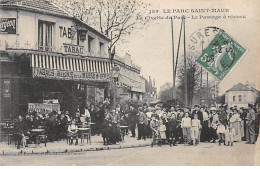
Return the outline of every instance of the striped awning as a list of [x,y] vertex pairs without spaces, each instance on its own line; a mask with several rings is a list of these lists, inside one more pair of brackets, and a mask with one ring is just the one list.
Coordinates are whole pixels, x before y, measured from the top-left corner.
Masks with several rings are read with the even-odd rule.
[[44,55],[40,54],[32,54],[31,59],[31,67],[34,68],[41,68],[55,70],[67,71],[82,72],[90,72],[105,73],[109,73],[112,67],[112,65],[111,61],[107,60],[103,60],[84,58],[79,58],[63,56]]

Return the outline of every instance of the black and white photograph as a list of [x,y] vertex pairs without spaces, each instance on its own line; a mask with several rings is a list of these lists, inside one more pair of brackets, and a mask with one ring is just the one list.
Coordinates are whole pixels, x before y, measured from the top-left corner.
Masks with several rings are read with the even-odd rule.
[[260,43],[258,39],[260,35],[260,3],[256,0],[48,0],[0,0],[0,166],[260,166],[260,160],[260,77]]

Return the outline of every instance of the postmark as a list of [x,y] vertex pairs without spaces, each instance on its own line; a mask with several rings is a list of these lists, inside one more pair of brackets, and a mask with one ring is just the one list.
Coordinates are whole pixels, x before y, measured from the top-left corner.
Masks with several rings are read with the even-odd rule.
[[247,50],[243,47],[237,42],[233,39],[224,31],[223,30],[219,30],[219,31],[213,39],[208,45],[202,53],[197,59],[196,61],[209,72],[219,80],[223,80],[242,57],[246,52]]

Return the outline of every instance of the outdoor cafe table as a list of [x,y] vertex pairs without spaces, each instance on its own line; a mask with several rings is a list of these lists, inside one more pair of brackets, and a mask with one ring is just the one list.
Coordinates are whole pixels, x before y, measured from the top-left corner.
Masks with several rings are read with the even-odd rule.
[[122,140],[124,140],[125,133],[126,129],[130,126],[120,126],[120,128],[122,132]]
[[39,140],[38,136],[42,134],[45,130],[43,129],[34,129],[30,130],[30,131],[35,133],[36,135],[36,145],[39,145]]
[[93,125],[97,123],[89,122],[91,123],[88,123],[86,124]]
[[90,129],[91,128],[78,128],[79,131],[86,131]]

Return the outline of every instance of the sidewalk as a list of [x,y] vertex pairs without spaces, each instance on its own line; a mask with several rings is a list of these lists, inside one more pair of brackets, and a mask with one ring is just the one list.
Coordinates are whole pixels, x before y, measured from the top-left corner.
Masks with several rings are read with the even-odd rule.
[[0,142],[0,156],[5,155],[19,155],[40,154],[49,154],[68,153],[72,153],[88,151],[95,151],[106,150],[115,149],[134,148],[139,147],[150,146],[151,144],[151,139],[141,140],[137,140],[137,138],[133,138],[128,135],[126,135],[123,141],[118,144],[120,145],[103,145],[103,140],[101,135],[99,136],[96,135],[91,137],[91,145],[86,143],[86,139],[84,145],[80,144],[80,138],[79,141],[79,145],[68,145],[66,140],[57,141],[53,142],[48,142],[46,148],[43,143],[37,146],[34,144],[29,144],[28,147],[22,147],[19,149],[16,148],[13,142],[11,145],[7,145],[7,141]]

